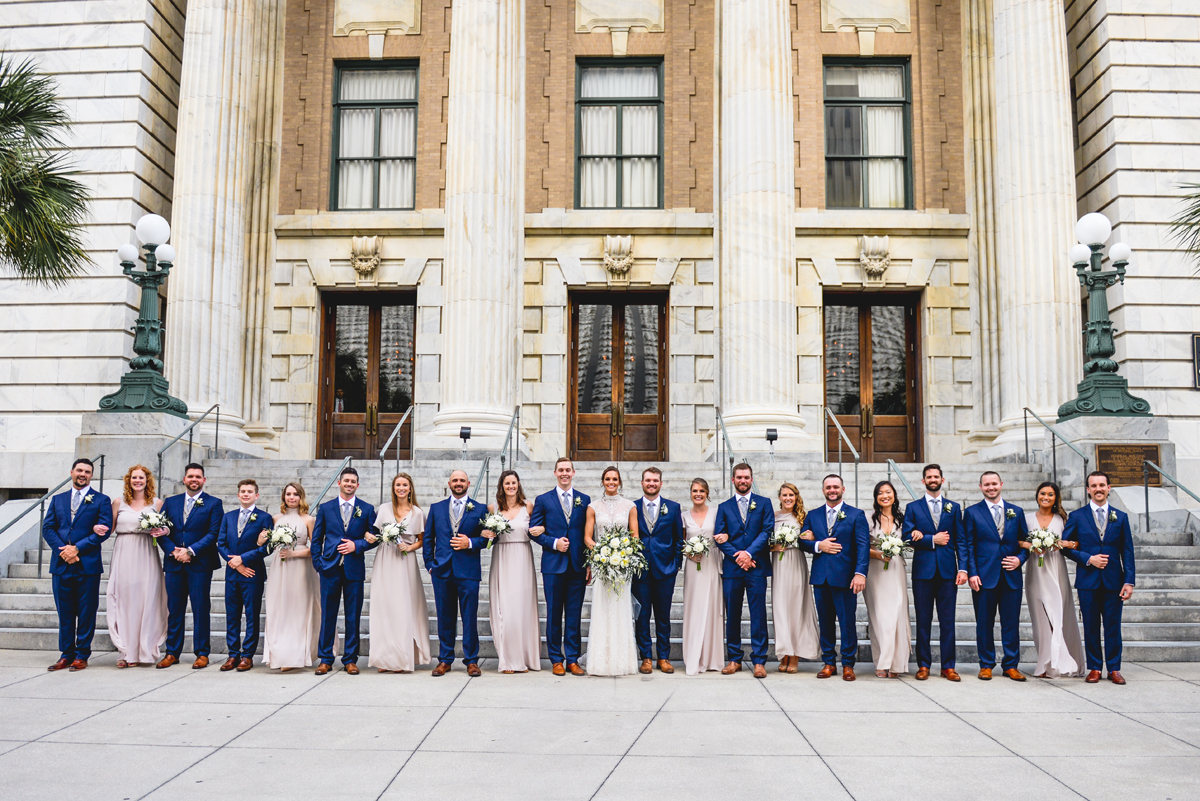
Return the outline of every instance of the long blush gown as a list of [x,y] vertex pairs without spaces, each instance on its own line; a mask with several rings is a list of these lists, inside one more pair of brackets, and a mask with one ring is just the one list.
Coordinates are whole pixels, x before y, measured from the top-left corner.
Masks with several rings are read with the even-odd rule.
[[541,669],[541,646],[539,625],[537,584],[532,548],[528,534],[529,524],[529,511],[522,506],[511,521],[512,529],[496,539],[492,545],[489,578],[489,596],[491,631],[498,658],[498,670],[519,672]]
[[[799,548],[786,548],[781,554],[767,552],[771,561],[772,579],[771,593],[776,657],[795,656],[808,660],[818,659],[821,654],[817,616],[813,594],[810,584],[807,557]],[[776,513],[776,525],[791,524],[799,531],[801,523],[790,515]]]
[[[311,666],[316,659],[320,624],[319,578],[309,556],[282,559],[277,551],[271,556],[264,596],[266,620],[264,630],[264,661],[271,668],[298,668]],[[275,523],[290,525],[298,534],[298,547],[310,545],[311,534],[303,517],[295,512],[278,516]]]
[[[887,571],[880,560],[870,560],[864,593],[868,614],[868,631],[875,668],[900,674],[907,673],[912,639],[909,611],[906,564],[902,556],[891,558]],[[872,547],[877,547],[882,531],[872,523],[870,531]]]
[[700,558],[700,571],[690,559],[683,559],[683,604],[682,651],[686,674],[691,675],[724,668],[725,650],[724,632],[725,622],[721,567],[723,558],[713,539],[716,516],[716,508],[709,508],[702,524],[696,523],[690,510],[682,512],[686,539],[701,535],[710,542],[709,552]]
[[123,659],[131,663],[153,663],[161,659],[160,649],[167,635],[167,602],[160,550],[151,534],[137,531],[141,511],[152,510],[152,505],[136,512],[121,500],[114,526],[115,533],[106,598],[106,618],[111,640]]
[[[1081,635],[1064,556],[1059,550],[1043,555],[1043,565],[1039,567],[1037,554],[1030,552],[1025,568],[1025,585],[1027,602],[1037,656],[1035,675],[1046,675],[1052,678],[1080,676],[1086,663]],[[1065,524],[1058,515],[1052,515],[1050,530],[1062,536]],[[1040,528],[1035,511],[1026,514],[1028,530],[1033,533]]]
[[[397,546],[382,544],[376,548],[370,584],[370,604],[369,625],[370,643],[369,666],[394,671],[413,671],[416,666],[431,662],[428,606],[420,574],[418,551],[402,553]],[[410,546],[425,527],[425,514],[419,507],[413,507],[401,522],[407,527],[401,540]],[[376,527],[396,521],[389,503],[379,509],[376,521]]]

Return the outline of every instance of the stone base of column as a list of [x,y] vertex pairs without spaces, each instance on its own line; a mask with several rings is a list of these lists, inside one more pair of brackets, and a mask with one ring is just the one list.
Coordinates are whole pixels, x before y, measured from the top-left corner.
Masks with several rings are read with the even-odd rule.
[[[1026,429],[1024,415],[1015,418],[1003,420],[998,425],[998,433],[990,444],[981,447],[978,453],[979,461],[1024,461],[1026,449]],[[1032,449],[1040,441],[1045,430],[1033,416],[1028,415],[1028,440]],[[1057,417],[1057,408],[1044,409],[1033,409],[1041,418],[1053,425]]]
[[814,444],[820,442],[804,430],[806,424],[802,415],[771,408],[754,408],[750,407],[721,414],[735,453],[770,453],[772,444],[766,438],[768,429],[774,429],[779,438],[773,443],[775,453],[805,452],[814,450]]
[[461,453],[462,445],[461,430],[466,427],[471,429],[471,435],[468,441],[468,453],[498,453],[508,432],[513,413],[511,409],[507,410],[498,409],[456,410],[451,409],[438,412],[434,417],[432,433],[415,435],[414,446],[423,450],[457,452]]
[[185,438],[182,449],[177,445],[164,452],[161,472],[158,466],[158,452],[187,427],[188,420],[172,414],[158,412],[130,413],[97,413],[83,414],[80,435],[76,438],[75,451],[76,457],[94,458],[101,454],[105,456],[105,485],[100,488],[98,464],[95,470],[95,485],[111,497],[119,497],[122,491],[122,478],[127,468],[140,463],[155,473],[157,492],[160,497],[173,493],[174,484],[181,480],[187,454]]
[[[1087,473],[1101,468],[1097,460],[1097,446],[1105,444],[1126,445],[1157,445],[1159,460],[1154,460],[1161,468],[1172,475],[1176,474],[1175,445],[1169,439],[1169,427],[1166,419],[1142,417],[1081,417],[1053,424],[1065,439],[1081,451],[1088,460],[1086,468],[1081,458],[1059,439],[1055,453],[1050,432],[1042,428],[1042,435],[1035,439],[1031,429],[1031,442],[1035,452],[1033,460],[1039,462],[1047,472],[1054,471],[1056,462],[1057,481],[1066,497],[1082,503],[1086,501],[1085,482]],[[1141,457],[1131,457],[1130,465],[1133,473],[1132,479],[1123,481],[1116,475],[1111,476],[1113,485],[1136,487],[1138,493],[1142,492]],[[1168,493],[1174,493],[1173,485],[1164,479],[1162,485]],[[1144,501],[1133,508],[1144,513]]]

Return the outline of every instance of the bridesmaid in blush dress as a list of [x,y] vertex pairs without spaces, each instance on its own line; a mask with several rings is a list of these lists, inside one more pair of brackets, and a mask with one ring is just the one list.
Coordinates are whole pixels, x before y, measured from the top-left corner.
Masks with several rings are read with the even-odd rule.
[[[1037,658],[1034,674],[1036,678],[1072,677],[1082,675],[1085,664],[1084,649],[1064,556],[1059,549],[1042,554],[1031,550],[1025,569],[1026,594]],[[1062,507],[1059,489],[1053,482],[1043,482],[1038,488],[1036,495],[1038,507],[1036,511],[1026,513],[1027,526],[1031,533],[1040,529],[1053,531],[1061,537],[1067,515]],[[1077,548],[1077,542],[1063,541],[1060,548]],[[1030,549],[1029,542],[1020,542],[1022,548]]]
[[874,492],[874,511],[870,519],[871,559],[878,561],[867,573],[864,593],[868,614],[868,631],[877,678],[895,678],[907,672],[911,646],[911,627],[908,615],[909,605],[905,559],[901,556],[886,558],[878,548],[882,536],[900,532],[904,514],[899,504],[894,486],[887,480],[877,483]]
[[[776,656],[780,661],[778,672],[797,673],[800,659],[815,660],[821,655],[817,616],[809,576],[807,558],[798,547],[789,548],[778,545],[771,547],[772,573],[772,616],[774,627]],[[803,502],[796,485],[784,482],[779,491],[780,511],[775,518],[776,530],[782,525],[790,525],[800,530],[805,514]],[[812,534],[805,533],[803,538],[812,539]]]
[[[320,621],[319,580],[310,558],[310,542],[314,518],[309,514],[304,489],[298,482],[290,482],[283,487],[280,512],[272,520],[276,526],[283,524],[290,526],[297,534],[296,547],[277,550],[273,555],[265,590],[265,628],[264,663],[285,673],[294,668],[309,667],[316,660]],[[266,542],[268,531],[259,536],[260,546]]]
[[[422,548],[426,514],[417,504],[414,482],[408,473],[398,473],[391,483],[391,503],[380,507],[375,523],[376,530],[383,525],[394,522],[403,523],[405,530],[398,545],[382,545],[376,549],[371,579],[370,614],[370,651],[368,665],[378,668],[380,673],[411,673],[417,665],[431,662],[428,608],[416,553]],[[379,537],[369,532],[366,536],[367,542],[375,542]]]
[[134,465],[125,473],[123,498],[113,501],[114,540],[106,598],[106,617],[111,640],[119,654],[118,669],[158,662],[167,630],[167,602],[160,553],[154,538],[166,534],[166,529],[138,531],[141,513],[148,510],[160,511],[163,500],[156,498],[155,479],[146,466]]
[[541,669],[541,652],[536,575],[530,537],[543,533],[544,527],[529,527],[529,520],[533,504],[527,501],[517,473],[511,469],[500,474],[495,503],[490,508],[491,512],[499,511],[513,525],[511,530],[494,539],[490,544],[489,596],[491,631],[498,658],[498,670],[506,675]]
[[702,478],[695,478],[691,485],[692,510],[683,514],[686,540],[700,535],[709,541],[709,552],[702,556],[687,557],[692,563],[685,563],[683,569],[683,602],[682,651],[686,674],[693,675],[712,670],[720,670],[725,666],[724,613],[721,571],[722,554],[715,545],[714,534],[716,511],[708,506],[709,484]]

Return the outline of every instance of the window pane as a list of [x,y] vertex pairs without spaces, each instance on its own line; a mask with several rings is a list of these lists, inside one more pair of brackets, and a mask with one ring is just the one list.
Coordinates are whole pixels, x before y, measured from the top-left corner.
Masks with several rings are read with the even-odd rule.
[[609,158],[582,158],[580,162],[580,208],[617,207],[617,159]]
[[624,400],[623,408],[626,414],[656,414],[658,410],[659,370],[658,360],[659,350],[659,314],[657,305],[630,305],[625,307],[625,330],[623,384]]
[[832,106],[826,108],[826,153],[833,156],[862,154],[862,131],[861,108],[857,106],[844,107]]
[[658,106],[625,106],[622,111],[622,140],[621,155],[658,155]]
[[363,413],[366,409],[366,394],[368,371],[369,309],[365,306],[338,305],[335,314],[335,411],[347,413]]
[[826,160],[827,176],[827,189],[826,205],[830,208],[862,208],[862,162],[855,160],[831,160]]
[[395,156],[415,157],[416,115],[416,109],[412,108],[402,109],[381,109],[379,156],[384,157]]
[[582,414],[601,413],[612,413],[612,307],[607,305],[579,304],[578,310],[577,412]]
[[905,156],[903,115],[903,109],[895,106],[876,106],[866,108],[866,155],[877,156]]
[[825,326],[826,404],[835,415],[851,415],[860,413],[860,359],[859,336],[859,311],[857,307],[837,306],[825,306]]
[[875,415],[904,415],[908,413],[907,398],[905,309],[901,306],[873,306],[871,310],[872,382],[872,407]]
[[344,158],[363,157],[372,157],[374,153],[375,109],[345,109],[340,112],[339,156]]
[[850,66],[830,66],[825,69],[825,82],[826,98],[885,98],[904,99],[904,68],[899,66],[858,67]]
[[874,208],[904,208],[905,202],[904,161],[899,159],[870,159],[867,163],[868,206]]
[[379,208],[388,209],[398,209],[413,208],[415,204],[415,160],[389,160],[379,162]]
[[601,106],[599,107],[583,107],[580,111],[581,137],[581,155],[617,155],[616,121],[617,117],[617,110],[615,106]]
[[581,84],[581,98],[607,98],[658,97],[658,68],[653,66],[639,67],[587,67],[582,69]]
[[657,207],[658,203],[657,181],[658,175],[658,160],[653,158],[634,158],[623,160],[623,190],[622,207]]
[[398,306],[384,306],[381,310],[381,329],[379,363],[379,398],[378,409],[380,413],[404,413],[412,402],[413,389],[415,305]]
[[417,87],[416,70],[345,70],[341,73],[340,96],[341,101],[382,101],[415,100]]
[[372,162],[368,161],[339,162],[338,169],[338,209],[366,209],[372,207]]

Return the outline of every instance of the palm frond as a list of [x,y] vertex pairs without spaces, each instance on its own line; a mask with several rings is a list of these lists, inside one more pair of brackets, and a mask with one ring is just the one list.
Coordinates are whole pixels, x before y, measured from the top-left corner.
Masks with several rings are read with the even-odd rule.
[[1200,273],[1200,184],[1194,183],[1183,183],[1178,186],[1185,192],[1181,199],[1183,208],[1174,218],[1170,227],[1170,235],[1178,244],[1197,264],[1197,269]]

